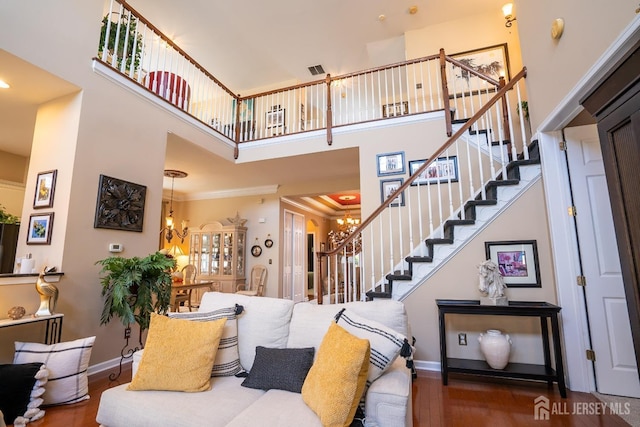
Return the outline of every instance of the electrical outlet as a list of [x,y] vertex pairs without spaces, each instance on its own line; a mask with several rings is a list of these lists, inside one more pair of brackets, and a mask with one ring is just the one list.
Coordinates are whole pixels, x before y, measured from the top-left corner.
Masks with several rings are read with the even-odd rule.
[[131,335],[131,328],[127,327],[126,329],[125,327],[124,337],[125,339],[129,339]]
[[458,336],[458,344],[461,346],[466,346],[467,344],[467,337],[466,333],[459,333]]

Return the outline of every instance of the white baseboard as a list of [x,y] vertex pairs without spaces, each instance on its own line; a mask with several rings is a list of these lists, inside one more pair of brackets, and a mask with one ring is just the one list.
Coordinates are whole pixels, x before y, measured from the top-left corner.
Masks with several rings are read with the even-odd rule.
[[[120,362],[121,358],[119,357],[113,359],[93,365],[89,366],[87,371],[89,376],[95,375],[111,369],[118,369]],[[122,364],[124,368],[132,362],[132,358],[127,358],[129,359],[124,360]]]
[[414,365],[416,370],[435,371],[440,372],[441,370],[441,364],[440,362],[430,361],[426,361],[414,360]]

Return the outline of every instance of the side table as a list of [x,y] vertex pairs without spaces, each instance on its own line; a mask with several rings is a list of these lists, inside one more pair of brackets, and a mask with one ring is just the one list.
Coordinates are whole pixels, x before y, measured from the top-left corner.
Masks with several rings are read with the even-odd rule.
[[[560,394],[565,399],[566,391],[558,317],[561,307],[545,302],[521,301],[510,301],[508,306],[480,305],[480,300],[450,300],[438,299],[439,321],[442,385],[448,385],[448,376],[449,372],[477,375],[546,381],[550,384],[557,382]],[[445,314],[520,316],[538,317],[540,321],[544,359],[544,365],[517,363],[510,363],[502,370],[493,369],[483,360],[451,358],[447,357]],[[549,319],[551,323],[551,332],[555,362],[555,370],[551,366],[551,361],[548,324]]]
[[31,323],[46,322],[44,343],[46,344],[59,343],[61,339],[62,327],[64,314],[56,313],[55,314],[35,317],[31,314],[28,314],[21,318],[16,320],[10,319],[0,319],[0,328],[5,328],[28,324]]

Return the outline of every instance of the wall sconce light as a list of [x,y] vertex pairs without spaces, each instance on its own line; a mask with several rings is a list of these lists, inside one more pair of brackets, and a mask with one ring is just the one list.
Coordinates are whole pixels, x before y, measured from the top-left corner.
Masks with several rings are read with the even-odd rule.
[[503,13],[506,21],[505,23],[505,27],[509,28],[516,19],[516,18],[513,13],[513,3],[506,3],[502,8]]
[[185,172],[177,170],[164,170],[164,176],[172,179],[169,214],[166,218],[166,226],[161,230],[161,234],[166,231],[165,238],[169,244],[173,238],[175,234],[181,241],[182,244],[188,233],[187,221],[183,220],[181,224],[182,228],[182,231],[175,229],[174,223],[172,206],[173,198],[174,182],[175,178],[184,178],[189,175]]

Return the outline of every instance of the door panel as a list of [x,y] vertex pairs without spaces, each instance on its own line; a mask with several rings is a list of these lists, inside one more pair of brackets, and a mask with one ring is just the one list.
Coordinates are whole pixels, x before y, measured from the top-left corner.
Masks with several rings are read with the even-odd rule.
[[566,129],[567,151],[575,205],[577,213],[576,220],[582,262],[583,274],[586,278],[585,296],[587,303],[592,349],[596,352],[595,371],[597,388],[600,393],[640,397],[640,382],[638,378],[619,255],[601,149],[596,126],[583,126]]

